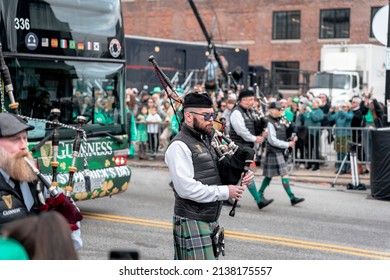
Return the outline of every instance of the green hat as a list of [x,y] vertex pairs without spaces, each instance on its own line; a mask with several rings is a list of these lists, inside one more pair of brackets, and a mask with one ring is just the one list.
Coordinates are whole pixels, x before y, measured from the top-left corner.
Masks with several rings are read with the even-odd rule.
[[158,87],[154,87],[152,91],[151,90],[150,94],[158,93],[162,92],[161,88],[157,86]]
[[115,88],[111,85],[108,85],[106,88],[106,90],[112,90]]
[[29,258],[27,253],[23,246],[20,243],[13,239],[5,239],[1,237],[0,238],[0,260],[28,260]]
[[294,96],[296,97],[293,97],[292,101],[298,104],[299,104],[300,101],[298,96]]

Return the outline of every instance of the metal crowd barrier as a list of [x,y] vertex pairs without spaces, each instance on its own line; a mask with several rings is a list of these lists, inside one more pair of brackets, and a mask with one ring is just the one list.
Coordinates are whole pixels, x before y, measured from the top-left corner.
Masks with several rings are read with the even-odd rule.
[[[367,164],[371,162],[371,135],[370,131],[376,128],[362,128],[340,127],[307,127],[307,132],[302,134],[307,134],[307,137],[300,137],[293,153],[293,162],[296,164],[310,164],[319,163],[320,165],[339,164],[343,161],[344,157],[349,154],[351,146],[350,142],[358,143],[361,145],[356,147],[357,156],[359,163]],[[350,159],[347,157],[347,163],[350,163]]]

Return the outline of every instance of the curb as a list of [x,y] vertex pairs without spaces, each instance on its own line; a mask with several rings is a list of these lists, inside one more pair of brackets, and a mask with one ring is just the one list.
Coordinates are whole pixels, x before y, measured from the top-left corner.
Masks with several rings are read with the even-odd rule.
[[[315,172],[298,169],[296,168],[290,176],[291,182],[296,182],[316,184],[327,184],[331,186],[335,180],[336,174],[334,174],[335,169],[324,169],[320,171]],[[166,169],[168,168],[165,163],[163,159],[158,157],[156,160],[149,160],[129,159],[127,164],[131,167],[150,168]],[[339,176],[336,182],[335,186],[345,186],[350,183],[352,183],[352,178],[350,174],[344,174]],[[359,181],[366,186],[368,190],[370,187],[370,177],[366,175],[362,176],[359,176]],[[261,168],[258,170],[255,169],[255,177],[262,177],[262,170]]]

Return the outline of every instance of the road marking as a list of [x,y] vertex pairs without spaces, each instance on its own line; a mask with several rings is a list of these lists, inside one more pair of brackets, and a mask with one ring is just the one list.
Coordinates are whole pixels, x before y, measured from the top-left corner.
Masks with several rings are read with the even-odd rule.
[[[266,243],[276,244],[286,246],[296,247],[306,249],[317,250],[351,255],[373,259],[390,260],[390,253],[365,249],[343,246],[334,244],[330,244],[294,239],[256,234],[235,231],[225,230],[225,236],[229,238]],[[88,218],[116,222],[140,225],[143,226],[156,227],[168,229],[172,229],[172,223],[136,218],[88,212],[82,212],[83,218]]]

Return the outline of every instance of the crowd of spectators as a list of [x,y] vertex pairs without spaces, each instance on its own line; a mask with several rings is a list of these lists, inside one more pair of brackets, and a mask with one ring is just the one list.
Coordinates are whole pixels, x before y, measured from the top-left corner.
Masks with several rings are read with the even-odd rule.
[[[297,133],[298,139],[295,149],[295,156],[298,167],[316,171],[320,169],[320,163],[326,153],[325,148],[331,146],[337,154],[337,167],[340,167],[340,163],[348,153],[350,141],[363,144],[358,150],[358,160],[365,163],[370,157],[370,133],[362,133],[362,128],[375,128],[383,126],[384,120],[384,107],[373,97],[372,93],[365,92],[360,96],[356,96],[349,100],[332,105],[332,100],[324,93],[315,97],[309,93],[295,96],[285,97],[280,94],[272,95],[256,100],[254,108],[259,115],[267,117],[267,104],[273,101],[279,101],[283,108],[283,120],[287,122],[289,127],[288,134]],[[171,139],[177,134],[180,121],[180,103],[173,99],[169,99],[165,91],[155,86],[151,92],[144,90],[139,91],[135,88],[128,88],[127,91],[132,101],[129,106],[130,111],[135,115],[136,127],[138,134],[135,143],[138,147],[138,154],[133,156],[145,159],[155,160],[158,152],[164,153]],[[214,108],[218,115],[217,119],[225,123],[225,133],[229,135],[230,123],[230,114],[237,101],[239,90],[229,89],[226,93],[221,90],[208,91],[214,103]],[[359,164],[359,171],[363,173],[369,173],[369,165]],[[195,85],[192,91],[202,92],[206,91],[202,85]],[[350,167],[348,163],[343,166],[341,173],[350,172]],[[265,145],[256,148],[261,150],[256,156],[260,159]],[[184,94],[180,89],[176,91],[179,95]]]

